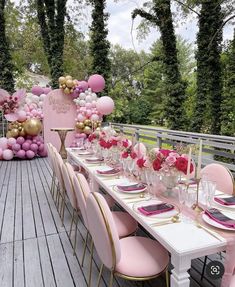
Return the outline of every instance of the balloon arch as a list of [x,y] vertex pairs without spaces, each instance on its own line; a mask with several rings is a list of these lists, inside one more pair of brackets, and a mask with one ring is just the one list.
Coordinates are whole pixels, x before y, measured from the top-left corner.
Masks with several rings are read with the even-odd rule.
[[[6,91],[0,88],[0,110],[8,122],[8,130],[5,137],[0,138],[0,160],[10,160],[14,158],[27,159],[31,159],[36,156],[47,157],[47,149],[41,134],[43,127],[43,105],[44,99],[50,95],[51,89],[47,87],[43,88],[39,86],[33,86],[30,93],[26,93],[26,90],[21,89],[11,95]],[[96,74],[89,77],[88,81],[79,81],[69,76],[59,77],[59,86],[66,97],[71,97],[76,108],[75,129],[75,135],[71,146],[76,146],[78,140],[82,138],[87,138],[96,129],[100,127],[104,115],[111,114],[115,106],[113,101],[109,96],[98,97],[97,93],[103,92],[105,85],[105,79],[100,75]]]

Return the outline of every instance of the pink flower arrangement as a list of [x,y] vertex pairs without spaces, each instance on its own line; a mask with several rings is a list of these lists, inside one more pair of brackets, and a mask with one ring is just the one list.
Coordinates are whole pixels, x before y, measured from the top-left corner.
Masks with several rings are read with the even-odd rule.
[[[172,150],[160,149],[155,149],[153,154],[152,152],[152,165],[154,170],[157,171],[161,172],[165,174],[171,174],[177,172],[181,172],[185,174],[186,176],[187,172],[188,159],[187,155],[182,154],[182,155]],[[192,162],[190,165],[190,173],[192,172],[194,168]]]
[[151,164],[148,158],[146,157],[142,157],[138,159],[137,159],[136,163],[138,167],[138,168],[142,169],[143,168],[150,168],[151,166]]

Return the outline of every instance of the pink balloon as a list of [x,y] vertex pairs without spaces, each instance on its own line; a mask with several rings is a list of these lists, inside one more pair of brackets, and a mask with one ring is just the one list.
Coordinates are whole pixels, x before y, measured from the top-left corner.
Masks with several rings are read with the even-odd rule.
[[0,159],[2,159],[2,156],[3,152],[2,148],[0,148]]
[[99,116],[96,114],[92,114],[90,118],[92,121],[98,121],[99,120]]
[[39,145],[38,149],[41,153],[44,149],[44,144],[40,144],[40,147]]
[[96,101],[92,101],[92,108],[96,108]]
[[85,106],[87,109],[91,109],[92,108],[92,104],[90,103],[86,103]]
[[17,152],[18,151],[21,149],[21,145],[17,143],[15,143],[12,147],[13,151]]
[[25,142],[25,141],[24,137],[18,137],[16,140],[17,143],[21,145]]
[[34,152],[37,152],[38,148],[38,145],[34,143],[33,142],[30,146],[30,150]]
[[6,160],[11,160],[14,156],[13,151],[9,149],[5,149],[2,154],[3,159]]
[[79,82],[79,85],[83,90],[84,91],[88,89],[88,83],[86,81],[83,81]]
[[32,115],[35,116],[38,114],[37,110],[33,109],[31,112]]
[[0,140],[0,149],[1,147],[3,151],[4,150],[7,149],[8,145],[8,141],[6,137],[1,137]]
[[44,87],[43,89],[43,93],[47,95],[50,91],[51,92],[52,89],[49,87]]
[[28,139],[26,141],[24,141],[30,145],[32,144],[32,140]]
[[86,138],[87,137],[85,133],[81,133],[80,136],[80,138]]
[[86,113],[86,114],[89,118],[92,114],[92,112],[89,108]]
[[43,150],[38,152],[38,155],[42,157],[47,157],[48,153],[47,155],[47,151],[48,150],[44,149]]
[[21,149],[22,150],[20,150],[16,153],[16,157],[21,158],[19,159],[24,159],[25,157],[26,152],[25,151]]
[[28,159],[32,159],[35,155],[35,153],[31,150],[27,150],[26,152],[26,156]]
[[26,151],[29,150],[30,146],[31,145],[27,142],[24,142],[22,145],[22,149]]
[[14,138],[9,138],[8,141],[8,146],[12,147],[16,142],[16,139]]
[[100,75],[96,74],[91,76],[90,76],[88,80],[88,84],[90,88],[91,88],[93,92],[100,92],[104,89],[105,85],[105,81],[103,77]]
[[83,122],[85,119],[85,118],[82,114],[78,114],[77,119],[79,122]]
[[18,119],[16,119],[20,122],[24,122],[27,118],[26,113],[24,110],[20,110],[19,112],[18,110]]
[[44,93],[44,89],[42,87],[38,86],[33,86],[31,90],[31,92],[35,95],[39,96]]
[[14,122],[12,121],[17,121],[18,117],[18,114],[16,113],[8,113],[10,114],[6,114],[4,115],[7,120],[7,121]]
[[75,138],[80,138],[80,134],[78,132],[76,135],[75,133]]
[[100,98],[97,101],[96,108],[97,106],[97,111],[102,114],[104,115],[108,115],[112,113],[114,109],[114,102],[111,98],[107,96],[104,96]]

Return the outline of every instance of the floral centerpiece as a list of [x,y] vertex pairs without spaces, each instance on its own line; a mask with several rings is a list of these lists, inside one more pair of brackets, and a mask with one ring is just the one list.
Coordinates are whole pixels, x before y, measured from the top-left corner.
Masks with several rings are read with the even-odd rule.
[[137,157],[137,154],[133,151],[132,144],[132,142],[131,141],[127,139],[123,139],[121,142],[121,147],[120,145],[121,152],[121,156],[123,159],[127,159],[129,157],[133,159],[134,161]]

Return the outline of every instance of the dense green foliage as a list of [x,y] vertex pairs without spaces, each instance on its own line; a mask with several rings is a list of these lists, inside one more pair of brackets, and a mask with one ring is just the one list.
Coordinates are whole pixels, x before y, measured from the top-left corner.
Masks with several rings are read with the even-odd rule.
[[211,0],[203,1],[202,2],[199,19],[199,31],[197,37],[197,52],[196,56],[197,62],[197,92],[196,105],[192,121],[192,130],[199,132],[202,131],[217,134],[220,132],[220,124],[222,92],[222,83],[220,57],[221,52],[222,32],[218,30],[222,24],[222,16],[220,4],[220,0],[210,1]]
[[7,90],[11,92],[13,92],[14,88],[13,69],[12,61],[9,46],[8,39],[6,38],[5,21],[5,0],[0,0],[0,87]]
[[51,84],[54,89],[58,86],[58,78],[64,73],[63,66],[64,38],[64,25],[66,10],[66,4],[67,0],[37,0],[37,14],[38,20],[40,27],[41,35],[43,43],[43,47],[45,52],[50,69],[51,78],[52,78]]
[[106,0],[90,0],[93,8],[92,13],[92,22],[90,30],[91,30],[90,39],[90,54],[92,58],[92,73],[102,74],[106,80],[106,91],[107,93],[110,79],[110,73],[111,65],[110,60],[108,56],[110,47],[110,43],[107,39],[108,31],[107,27],[108,14],[104,12],[106,4]]

